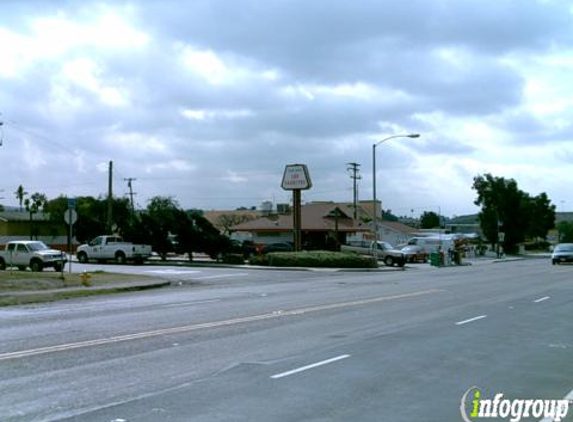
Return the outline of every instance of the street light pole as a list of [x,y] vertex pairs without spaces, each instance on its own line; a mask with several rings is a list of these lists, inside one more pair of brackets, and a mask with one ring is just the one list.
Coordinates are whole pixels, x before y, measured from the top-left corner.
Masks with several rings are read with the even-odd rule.
[[394,138],[417,138],[421,136],[418,134],[404,134],[400,135],[396,135],[390,136],[379,141],[373,144],[372,148],[372,152],[373,190],[373,220],[374,242],[373,255],[377,263],[378,253],[378,246],[377,213],[377,209],[376,202],[377,204],[376,189],[376,147],[382,143]]

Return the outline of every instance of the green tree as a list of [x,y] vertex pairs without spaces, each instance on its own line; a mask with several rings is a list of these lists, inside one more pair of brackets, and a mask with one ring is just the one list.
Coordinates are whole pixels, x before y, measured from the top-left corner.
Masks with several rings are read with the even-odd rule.
[[431,229],[435,228],[440,227],[440,216],[436,213],[432,211],[426,211],[421,214],[420,221],[421,229]]
[[382,220],[386,221],[395,222],[399,221],[399,217],[393,214],[392,212],[393,211],[389,209],[387,210],[382,210]]
[[41,193],[35,192],[37,193],[32,194],[29,198],[25,198],[24,202],[26,210],[29,212],[30,230],[30,239],[37,238],[37,234],[33,222],[33,215],[41,210],[43,211],[48,201],[46,195]]
[[559,223],[558,222],[557,227],[559,235],[559,242],[566,243],[573,243],[573,222],[567,221],[563,221]]
[[[85,243],[96,237],[107,233],[106,225],[107,205],[107,200],[102,197],[96,198],[89,196],[76,198],[76,210],[78,219],[74,226],[74,234],[80,243]],[[114,223],[117,227],[117,232],[123,234],[129,227],[131,223],[131,218],[129,200],[126,198],[113,198],[112,211],[114,218]],[[50,213],[50,220],[58,224],[64,224],[64,215],[68,209],[68,198],[62,195],[57,198],[50,201],[49,200],[45,210]]]
[[140,234],[136,236],[139,242],[151,244],[154,250],[164,258],[168,252],[188,253],[190,260],[193,252],[203,252],[212,257],[216,257],[222,253],[226,253],[231,247],[228,237],[221,235],[215,227],[197,211],[185,211],[181,209],[177,201],[171,197],[156,196],[150,200],[146,209],[140,213],[134,224]]
[[555,214],[556,206],[552,205],[546,193],[543,193],[531,198],[527,195],[527,199],[529,202],[529,222],[527,236],[534,239],[545,239],[549,230],[555,226]]
[[497,243],[498,232],[506,233],[503,244],[504,249],[509,252],[515,251],[517,244],[524,241],[526,237],[539,237],[543,238],[547,235],[547,231],[554,226],[555,208],[550,202],[545,193],[533,197],[519,189],[516,181],[512,179],[506,179],[502,177],[495,177],[489,174],[474,177],[473,188],[478,194],[475,204],[482,207],[478,216],[482,230],[486,238],[492,245]]
[[145,211],[141,216],[141,223],[144,227],[144,233],[150,237],[147,243],[151,244],[153,249],[165,259],[167,253],[173,252],[176,246],[173,241],[179,231],[181,226],[185,224],[182,214],[177,201],[172,197],[155,196],[150,200]]

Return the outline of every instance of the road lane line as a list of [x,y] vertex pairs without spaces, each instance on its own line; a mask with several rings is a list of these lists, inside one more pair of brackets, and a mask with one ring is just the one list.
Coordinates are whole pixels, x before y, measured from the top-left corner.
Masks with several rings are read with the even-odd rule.
[[311,307],[288,310],[274,311],[264,314],[241,317],[225,320],[201,323],[169,328],[136,333],[111,337],[43,347],[32,349],[4,353],[0,353],[0,361],[14,359],[22,358],[51,353],[104,345],[128,341],[151,338],[160,336],[191,332],[203,329],[208,329],[224,327],[240,324],[307,314],[322,311],[353,307],[381,302],[410,298],[426,295],[439,293],[444,290],[434,289],[421,291],[390,296],[384,296],[346,302],[315,306]]
[[180,307],[197,305],[204,304],[220,302],[222,300],[218,299],[214,299],[212,300],[194,301],[171,304],[170,304],[158,306],[161,308],[173,308]]
[[235,277],[246,276],[249,274],[245,273],[234,273],[232,274],[225,274],[215,275],[200,277],[192,278],[195,280],[215,279],[218,278],[226,278]]
[[274,379],[278,379],[315,368],[329,364],[348,358],[352,355],[345,354],[336,357],[298,368],[271,376],[270,378]]
[[462,321],[456,322],[456,325],[460,326],[465,324],[469,323],[486,318],[488,316],[486,315],[482,315],[480,316],[479,316]]
[[143,272],[148,273],[156,274],[169,275],[181,275],[186,274],[184,275],[200,273],[202,271],[192,270],[182,270],[166,269],[162,269],[160,270],[147,270]]
[[543,297],[534,301],[534,303],[539,303],[544,301],[550,299],[550,296],[547,296]]

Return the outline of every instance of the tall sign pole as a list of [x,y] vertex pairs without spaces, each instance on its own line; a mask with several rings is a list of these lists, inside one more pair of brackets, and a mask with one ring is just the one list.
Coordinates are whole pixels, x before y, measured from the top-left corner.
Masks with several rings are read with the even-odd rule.
[[109,162],[108,181],[108,188],[107,211],[107,215],[106,228],[109,235],[112,231],[112,220],[113,198],[113,162],[111,161]]
[[313,186],[310,177],[307,166],[303,164],[286,165],[282,181],[281,187],[286,190],[291,190],[293,193],[293,230],[294,250],[298,252],[302,250],[302,238],[301,191],[309,189]]
[[73,230],[73,226],[77,220],[76,203],[76,198],[68,198],[68,211],[64,214],[64,218],[65,222],[69,225],[68,236],[68,243],[69,265],[69,272],[72,273],[72,250]]

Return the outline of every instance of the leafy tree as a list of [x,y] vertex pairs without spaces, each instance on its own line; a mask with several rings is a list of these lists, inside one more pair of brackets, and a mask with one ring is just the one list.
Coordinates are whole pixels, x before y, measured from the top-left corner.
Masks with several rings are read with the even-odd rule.
[[506,251],[515,251],[517,244],[524,241],[526,236],[535,237],[545,237],[548,230],[554,226],[555,206],[551,204],[545,193],[532,198],[530,195],[520,190],[515,180],[501,177],[495,177],[489,174],[474,177],[473,188],[478,194],[475,204],[482,207],[478,216],[483,233],[489,242],[493,244],[497,243],[498,232],[505,232],[503,246]]
[[559,242],[568,243],[573,243],[573,222],[567,221],[563,221],[559,223],[558,222],[557,227],[559,235]]
[[138,215],[134,223],[135,231],[140,235],[134,235],[133,239],[137,239],[138,242],[151,244],[154,250],[165,258],[168,252],[187,253],[192,260],[192,252],[204,252],[214,258],[230,249],[230,240],[225,236],[221,235],[217,229],[198,211],[185,211],[180,208],[178,203],[173,197],[166,197],[156,196],[150,200],[146,209]]
[[231,243],[228,237],[220,234],[218,230],[203,216],[197,212],[192,212],[187,215],[192,219],[196,234],[196,238],[199,242],[193,247],[194,251],[207,253],[212,258],[214,258],[229,251],[231,247]]
[[531,198],[527,197],[529,204],[529,225],[527,233],[527,236],[533,238],[545,238],[549,230],[555,226],[555,205],[551,205],[551,202],[545,193],[541,193],[541,194]]
[[[80,243],[84,243],[100,235],[107,233],[106,225],[107,205],[107,199],[101,198],[95,198],[90,196],[76,198],[76,211],[78,215],[78,219],[74,226],[74,234]],[[112,211],[114,218],[114,222],[118,229],[117,231],[122,234],[130,227],[131,223],[130,205],[128,198],[114,198],[112,204]],[[64,215],[68,209],[68,197],[62,196],[47,202],[46,210],[50,215],[50,220],[59,224],[64,224]]]
[[386,221],[395,222],[399,221],[399,217],[393,214],[391,210],[389,209],[387,210],[382,210],[382,220]]
[[440,216],[436,213],[432,211],[424,211],[420,218],[421,229],[430,229],[438,227],[440,227]]
[[[181,209],[177,201],[171,197],[156,196],[150,200],[146,209],[132,215],[129,200],[125,198],[113,198],[113,207],[114,223],[117,227],[117,232],[124,236],[127,240],[137,243],[150,244],[155,252],[159,253],[164,259],[169,252],[187,252],[191,258],[193,252],[204,252],[214,257],[230,249],[230,241],[226,236],[220,235],[218,230],[211,225],[198,211],[188,212]],[[95,237],[106,233],[107,198],[77,197],[76,206],[78,217],[74,230],[79,241],[83,243]],[[64,214],[67,210],[67,197],[61,196],[53,200],[49,201],[46,207],[52,221],[64,224]]]
[[150,238],[145,242],[151,244],[153,249],[165,259],[167,253],[174,251],[174,245],[172,239],[173,234],[176,238],[179,230],[184,221],[181,221],[182,214],[177,201],[171,197],[156,196],[150,200],[146,209],[140,216],[145,231]]

